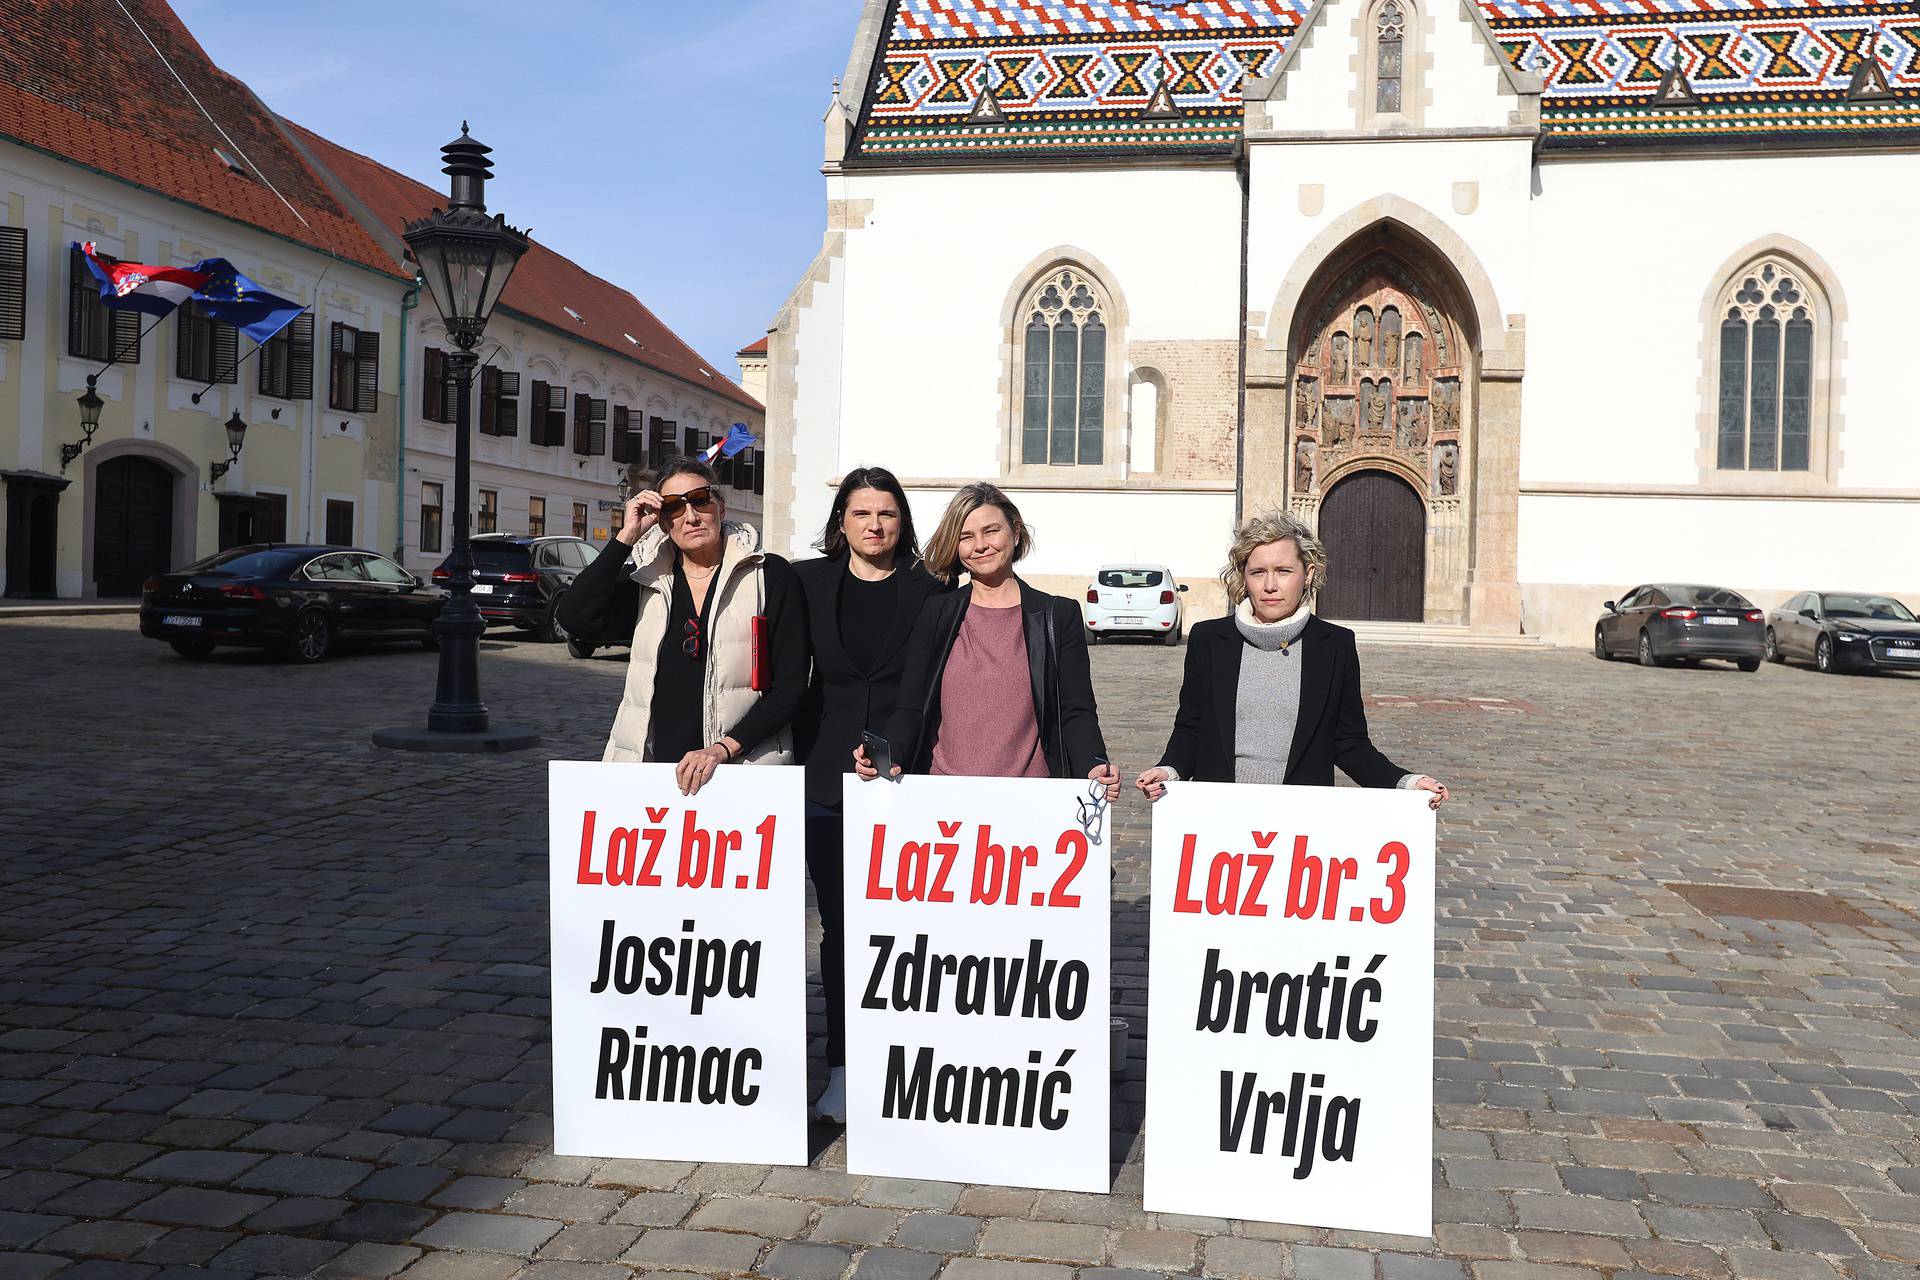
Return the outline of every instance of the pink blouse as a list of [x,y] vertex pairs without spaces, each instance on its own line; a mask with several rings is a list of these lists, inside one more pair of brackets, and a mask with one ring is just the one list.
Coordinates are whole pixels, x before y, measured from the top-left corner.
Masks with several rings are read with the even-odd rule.
[[934,775],[993,777],[1050,777],[1032,701],[1029,662],[1020,607],[992,608],[971,604],[941,677],[941,720],[933,750],[930,771]]

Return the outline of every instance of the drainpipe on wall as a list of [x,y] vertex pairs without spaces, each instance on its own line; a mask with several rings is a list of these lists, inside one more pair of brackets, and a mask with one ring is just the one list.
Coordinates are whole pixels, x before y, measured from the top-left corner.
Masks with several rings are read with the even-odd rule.
[[1243,141],[1236,166],[1241,198],[1238,310],[1236,317],[1237,341],[1237,380],[1234,519],[1236,528],[1244,518],[1246,476],[1246,463],[1249,273],[1250,229],[1250,160]]
[[404,567],[405,519],[405,498],[408,488],[405,457],[406,453],[408,398],[407,391],[408,315],[417,305],[424,278],[417,274],[402,300],[399,333],[399,367],[397,424],[395,544],[394,561]]

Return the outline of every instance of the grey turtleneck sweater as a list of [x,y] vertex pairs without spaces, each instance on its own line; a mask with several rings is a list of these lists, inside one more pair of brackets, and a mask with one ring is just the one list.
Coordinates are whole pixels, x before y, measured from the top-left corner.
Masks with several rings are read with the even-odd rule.
[[1243,650],[1237,685],[1234,776],[1236,783],[1283,783],[1299,712],[1304,642],[1300,639],[1311,615],[1305,604],[1293,616],[1271,624],[1255,621],[1249,600],[1236,607],[1233,620],[1247,647]]

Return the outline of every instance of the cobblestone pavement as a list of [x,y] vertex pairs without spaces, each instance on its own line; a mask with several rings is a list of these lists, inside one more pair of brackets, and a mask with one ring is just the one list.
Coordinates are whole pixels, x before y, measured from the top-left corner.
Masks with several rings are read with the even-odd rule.
[[[1118,1089],[1115,1191],[1108,1197],[847,1176],[834,1130],[809,1169],[559,1158],[550,1153],[543,845],[544,760],[595,755],[624,669],[618,657],[572,664],[554,647],[489,641],[484,674],[498,714],[540,726],[546,749],[504,759],[421,758],[372,751],[367,731],[418,714],[431,692],[433,658],[415,651],[352,655],[307,671],[240,654],[191,664],[136,636],[125,617],[0,623],[0,1276],[6,1280],[280,1276],[599,1280],[635,1273],[753,1274],[793,1280],[1126,1280],[1140,1273],[1375,1280],[1597,1280],[1601,1275],[1920,1280],[1920,975],[1918,680],[1825,678],[1802,668],[1646,670],[1580,655],[1365,648],[1376,741],[1401,762],[1446,777],[1458,793],[1440,828],[1435,1241],[1144,1213],[1140,1203],[1141,1042]],[[1169,723],[1178,654],[1128,646],[1095,654],[1110,744],[1124,769],[1147,765]],[[1115,931],[1119,1011],[1144,1031],[1145,805],[1130,799],[1120,812]],[[1852,924],[1703,915],[1668,886],[1677,882],[1820,891]]]

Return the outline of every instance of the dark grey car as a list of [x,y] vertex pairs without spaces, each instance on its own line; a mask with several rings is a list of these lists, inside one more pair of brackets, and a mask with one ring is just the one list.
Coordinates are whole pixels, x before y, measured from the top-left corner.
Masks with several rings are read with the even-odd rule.
[[1645,666],[1671,665],[1676,662],[1692,663],[1710,658],[1734,661],[1742,671],[1756,671],[1763,659],[1765,642],[1765,615],[1742,596],[1726,588],[1697,584],[1646,584],[1635,588],[1617,602],[1608,601],[1594,631],[1594,655],[1604,660],[1619,656],[1632,656]]
[[1795,659],[1811,661],[1820,671],[1830,673],[1871,669],[1920,671],[1920,620],[1900,601],[1889,596],[1861,593],[1805,592],[1790,598],[1767,616],[1767,658],[1777,662]]

